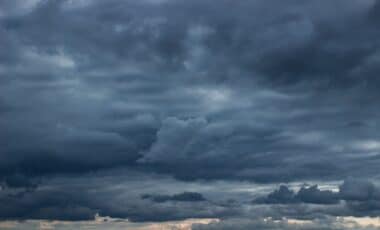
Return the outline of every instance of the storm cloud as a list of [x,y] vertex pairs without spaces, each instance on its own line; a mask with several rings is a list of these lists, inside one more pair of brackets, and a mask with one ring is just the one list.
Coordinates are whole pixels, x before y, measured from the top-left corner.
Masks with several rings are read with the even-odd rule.
[[[96,213],[138,221],[158,221],[191,218],[219,218],[257,216],[288,216],[305,219],[323,216],[374,216],[379,214],[380,200],[378,166],[380,162],[379,100],[380,33],[378,29],[380,5],[376,0],[288,1],[260,0],[245,1],[185,0],[100,1],[42,0],[13,1],[0,1],[0,198],[6,209],[0,212],[0,219],[53,219],[76,220],[91,219]],[[111,189],[118,184],[124,189],[116,193],[94,185],[103,183],[104,176],[117,178],[106,183]],[[239,186],[247,183],[252,187],[243,191]],[[338,187],[333,190],[323,188],[333,184]],[[198,184],[197,189],[184,185]],[[146,190],[143,183],[149,183],[151,187]],[[319,186],[302,186],[303,182]],[[282,206],[277,212],[273,206]]]
[[183,193],[171,195],[157,195],[145,194],[140,197],[143,199],[149,199],[155,202],[159,202],[157,203],[170,201],[189,202],[194,202],[205,201],[205,198],[200,193],[188,192],[183,192]]

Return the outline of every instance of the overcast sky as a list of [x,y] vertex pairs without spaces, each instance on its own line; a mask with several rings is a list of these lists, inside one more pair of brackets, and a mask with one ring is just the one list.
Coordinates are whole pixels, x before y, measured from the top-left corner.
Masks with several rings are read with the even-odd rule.
[[[189,219],[199,224],[186,221],[176,227],[180,229],[210,230],[217,229],[312,229],[341,230],[350,226],[356,229],[378,229],[380,225],[368,227],[351,223],[345,217],[369,223],[380,214],[380,90],[380,2],[375,0],[233,0],[0,0],[0,229],[31,229],[55,221],[58,230],[70,223],[79,228],[96,223],[99,228],[121,229],[126,223],[130,229],[155,229],[153,224],[176,223]],[[94,219],[95,215],[112,218],[105,223]]]

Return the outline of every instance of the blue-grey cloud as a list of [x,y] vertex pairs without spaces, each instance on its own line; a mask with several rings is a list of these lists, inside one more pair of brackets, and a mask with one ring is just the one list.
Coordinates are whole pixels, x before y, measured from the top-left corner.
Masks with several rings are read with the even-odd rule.
[[171,195],[158,195],[144,194],[140,197],[143,199],[149,199],[155,202],[161,203],[162,202],[172,201],[187,202],[194,202],[205,201],[205,198],[201,195],[203,194],[192,192],[183,192],[183,193]]
[[[100,208],[92,206],[94,197],[73,196],[72,203],[50,202],[50,194],[41,193],[37,185],[46,178],[82,176],[93,173],[122,169],[133,170],[145,175],[159,174],[169,176],[181,181],[217,181],[260,183],[263,187],[277,183],[320,181],[324,182],[341,181],[351,177],[370,180],[369,184],[349,182],[343,184],[339,193],[321,190],[317,187],[303,188],[296,193],[284,186],[267,197],[261,204],[269,206],[280,201],[290,205],[305,204],[339,206],[343,199],[357,215],[374,214],[378,211],[376,186],[370,184],[377,182],[380,150],[378,94],[379,31],[377,27],[380,4],[373,0],[335,0],[326,2],[290,0],[284,2],[256,0],[231,2],[227,0],[164,1],[100,0],[85,1],[49,0],[7,1],[0,2],[0,134],[0,183],[5,189],[0,192],[19,194],[20,200],[5,200],[10,210],[18,210],[28,204],[27,214],[18,211],[1,213],[0,217],[29,218],[58,218],[61,213],[78,213],[78,219],[90,217]],[[152,219],[155,215],[121,211],[110,204],[106,209],[108,214],[142,220]],[[193,217],[190,213],[174,215],[174,208],[158,217],[162,219]],[[151,191],[145,194],[176,194],[169,190],[158,193]],[[230,206],[247,205],[240,200]],[[209,216],[205,210],[203,217],[218,216],[213,212]],[[338,209],[344,214],[351,213],[346,209]],[[329,210],[330,214],[337,215],[338,211]]]

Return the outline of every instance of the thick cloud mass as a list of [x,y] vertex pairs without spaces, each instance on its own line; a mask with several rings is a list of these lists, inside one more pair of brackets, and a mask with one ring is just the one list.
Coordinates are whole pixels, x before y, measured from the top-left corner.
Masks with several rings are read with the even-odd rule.
[[[319,215],[375,215],[379,211],[378,168],[380,162],[379,99],[380,30],[380,2],[373,0],[285,1],[263,0],[242,1],[217,0],[140,0],[82,0],[33,0],[19,1],[3,0],[0,4],[0,197],[7,211],[0,211],[0,218],[85,219],[99,213],[137,220],[165,220],[198,217],[222,218],[240,215],[249,211],[258,212],[257,206],[263,206],[261,216],[284,216],[287,210],[275,212],[272,205],[284,204],[307,210],[303,218]],[[123,173],[132,171],[144,176],[140,184],[156,175],[172,178],[179,183],[203,183],[209,181],[224,183],[252,183],[254,191],[242,193],[238,188],[217,192],[220,184],[203,191],[219,194],[210,199],[200,191],[183,189],[175,192],[168,189],[147,191],[136,185],[135,190],[126,189],[120,193],[140,193],[128,198],[127,212],[119,200],[95,203],[115,194],[105,191],[101,195],[90,192],[92,186],[83,180],[81,190],[92,195],[76,194],[69,182],[51,185],[52,181],[86,177],[95,173],[97,183],[102,183],[100,175],[115,171],[115,177],[125,177]],[[338,192],[315,187],[303,187],[297,193],[285,185],[264,197],[262,191],[282,183],[316,183],[322,186],[345,181]],[[144,201],[153,207],[150,211],[130,211]],[[166,187],[164,181],[156,183],[153,187]],[[195,208],[203,210],[194,215]],[[357,178],[355,183],[347,178]]]
[[155,195],[145,194],[140,197],[143,199],[149,199],[155,202],[159,202],[157,203],[171,201],[188,202],[192,202],[205,201],[205,199],[202,195],[202,194],[191,192],[183,192],[183,193],[171,195]]
[[336,203],[340,200],[351,201],[373,201],[380,200],[380,189],[373,184],[367,181],[361,181],[350,179],[344,182],[339,188],[339,192],[335,192],[328,190],[319,190],[318,185],[314,185],[309,187],[303,187],[296,193],[283,184],[276,190],[270,193],[264,197],[257,198],[254,202],[261,203],[278,204],[295,203],[301,202],[305,203],[324,204],[332,204]]

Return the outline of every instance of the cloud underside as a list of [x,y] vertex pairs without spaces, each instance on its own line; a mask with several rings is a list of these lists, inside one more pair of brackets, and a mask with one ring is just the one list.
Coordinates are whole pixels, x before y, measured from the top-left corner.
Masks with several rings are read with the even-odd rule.
[[33,189],[16,188],[5,188],[0,194],[0,200],[4,208],[0,210],[0,215],[3,220],[15,220],[32,219],[78,221],[91,220],[97,215],[125,219],[135,222],[145,222],[181,220],[194,218],[205,219],[217,219],[228,222],[234,219],[253,219],[262,220],[270,218],[274,221],[289,219],[309,221],[332,219],[336,217],[369,217],[376,218],[380,213],[380,187],[368,181],[363,180],[349,179],[338,185],[337,189],[326,189],[326,184],[312,185],[291,184],[296,190],[284,185],[277,188],[271,185],[266,188],[259,184],[236,182],[193,182],[179,181],[171,177],[159,175],[147,175],[131,171],[114,171],[107,174],[84,175],[76,178],[59,177],[42,181],[38,187]]
[[[295,212],[292,218],[313,218],[319,215],[339,216],[346,215],[361,216],[378,214],[379,206],[377,187],[380,158],[379,113],[379,38],[380,3],[374,0],[289,1],[281,2],[270,0],[236,1],[186,0],[100,1],[39,0],[17,1],[4,0],[0,5],[0,199],[7,209],[0,212],[0,219],[63,219],[74,220],[91,219],[97,213],[139,221],[154,220],[174,220],[188,218],[211,218],[244,217],[250,213],[278,217],[290,215],[290,208]],[[321,185],[345,181],[338,191],[322,190],[318,187],[305,187],[296,192],[284,186],[266,196],[260,189],[274,188],[280,183],[299,183],[314,181]],[[352,182],[350,178],[356,178],[361,188],[366,186],[367,196],[359,192],[354,199],[343,193]],[[109,174],[117,179],[105,183],[112,189],[123,183],[118,193],[96,187]],[[237,183],[251,183],[256,190],[251,194],[230,188]],[[201,182],[203,191],[184,186]],[[149,182],[152,189],[146,189],[139,185]],[[230,184],[229,190],[224,191],[220,184]],[[93,192],[94,186],[101,190],[100,194]],[[207,182],[214,183],[212,188],[207,188]],[[118,180],[127,177],[124,183]]]

